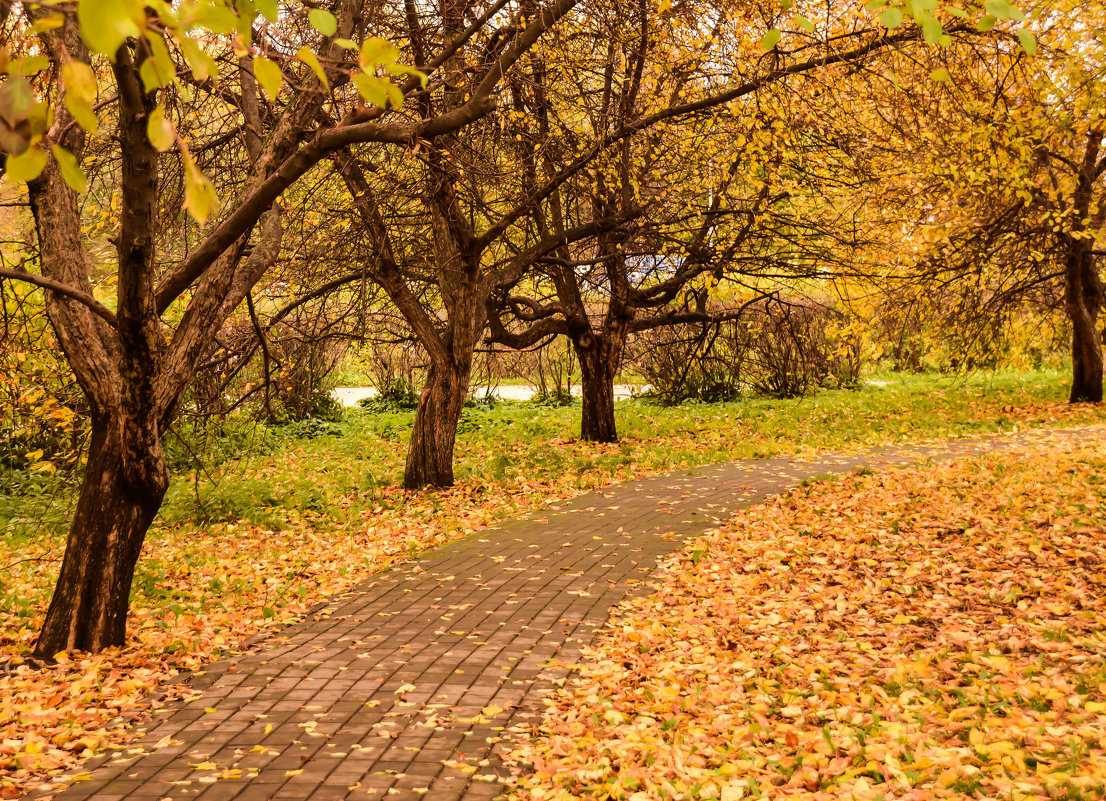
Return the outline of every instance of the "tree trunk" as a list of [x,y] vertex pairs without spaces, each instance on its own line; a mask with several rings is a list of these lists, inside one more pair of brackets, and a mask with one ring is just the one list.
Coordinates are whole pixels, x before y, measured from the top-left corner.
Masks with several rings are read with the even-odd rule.
[[1098,318],[1103,298],[1103,287],[1095,269],[1094,259],[1083,240],[1072,241],[1066,267],[1066,307],[1072,326],[1072,359],[1073,377],[1069,402],[1101,402],[1103,397],[1103,356],[1101,335],[1098,329]]
[[612,353],[610,348],[604,346],[605,342],[588,334],[572,340],[580,363],[582,386],[581,440],[608,443],[618,441],[614,411],[614,396],[613,381],[618,364],[612,364]]
[[37,656],[50,657],[62,650],[98,651],[104,648],[125,645],[126,623],[132,579],[145,535],[160,506],[168,484],[168,473],[160,457],[142,473],[159,477],[155,485],[135,488],[124,477],[123,452],[116,422],[94,417],[88,461],[58,580],[35,650]]
[[458,423],[468,391],[470,373],[461,367],[451,365],[447,367],[432,367],[421,395],[409,446],[404,476],[404,488],[419,489],[426,487],[450,487],[454,484],[453,459]]

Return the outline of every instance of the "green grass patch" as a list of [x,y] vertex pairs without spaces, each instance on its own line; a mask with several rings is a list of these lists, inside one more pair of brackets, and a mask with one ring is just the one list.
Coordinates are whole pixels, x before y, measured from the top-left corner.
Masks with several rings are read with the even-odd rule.
[[[744,399],[734,402],[661,407],[641,398],[615,404],[621,443],[605,446],[578,441],[580,405],[561,406],[512,401],[466,407],[459,428],[455,472],[459,482],[505,492],[525,492],[528,486],[571,480],[583,489],[643,474],[733,460],[830,451],[852,451],[874,446],[1042,426],[1100,421],[1105,416],[1097,407],[1064,405],[1068,376],[1057,371],[959,376],[898,375],[856,390],[826,390],[799,400]],[[225,435],[205,444],[203,465],[175,445],[175,478],[159,518],[162,527],[236,521],[269,527],[278,526],[287,515],[344,518],[376,500],[379,489],[400,484],[413,411],[374,412],[351,407],[338,422],[313,421],[277,427],[227,425]],[[42,527],[55,531],[64,524],[75,488],[36,477],[35,483],[19,482],[16,492],[0,490],[0,532]],[[42,498],[49,498],[49,515],[40,515]]]

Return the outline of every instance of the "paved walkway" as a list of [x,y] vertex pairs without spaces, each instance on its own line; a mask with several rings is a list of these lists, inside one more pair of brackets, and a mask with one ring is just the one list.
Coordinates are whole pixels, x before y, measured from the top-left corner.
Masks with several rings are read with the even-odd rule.
[[874,468],[1023,447],[1064,435],[1054,432],[956,440],[925,447],[880,450],[852,456],[742,462],[658,476],[592,493],[497,526],[379,575],[355,591],[339,597],[253,652],[214,665],[191,681],[204,695],[191,703],[169,708],[149,723],[140,744],[147,754],[102,757],[89,780],[74,785],[56,797],[70,801],[156,801],[161,798],[227,801],[374,799],[450,801],[492,799],[501,791],[495,745],[541,713],[540,695],[552,679],[547,660],[574,660],[617,602],[643,587],[657,560],[722,517],[808,479],[868,466]]

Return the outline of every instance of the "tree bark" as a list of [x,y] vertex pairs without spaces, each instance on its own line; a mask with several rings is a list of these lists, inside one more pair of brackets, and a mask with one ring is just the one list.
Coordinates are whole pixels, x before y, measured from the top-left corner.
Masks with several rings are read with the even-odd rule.
[[1089,131],[1072,201],[1073,229],[1063,237],[1066,247],[1065,270],[1065,294],[1066,310],[1072,325],[1072,356],[1073,378],[1069,402],[1101,402],[1103,397],[1103,359],[1101,335],[1098,329],[1098,318],[1106,291],[1098,271],[1093,250],[1094,239],[1085,232],[1090,214],[1095,186],[1104,166],[1099,163],[1103,132],[1096,125]]
[[608,443],[619,441],[614,412],[614,377],[617,370],[617,356],[607,339],[585,334],[572,339],[580,365],[582,384],[582,391],[581,440]]
[[404,474],[404,488],[409,489],[421,489],[427,487],[450,487],[454,484],[453,459],[458,424],[467,396],[470,374],[464,365],[451,365],[443,367],[433,366],[421,395],[413,427]]
[[159,478],[155,483],[135,487],[127,481],[123,466],[123,448],[118,421],[96,416],[93,421],[88,461],[59,576],[35,650],[37,656],[48,658],[63,650],[99,651],[104,648],[125,645],[126,623],[132,579],[144,538],[159,508],[168,485],[168,471],[159,455],[141,473]]
[[1101,335],[1098,329],[1098,318],[1103,300],[1103,286],[1095,268],[1094,259],[1085,241],[1072,240],[1066,266],[1065,287],[1066,310],[1072,325],[1072,341],[1071,346],[1073,375],[1069,403],[1085,402],[1100,403],[1103,398],[1103,355]]

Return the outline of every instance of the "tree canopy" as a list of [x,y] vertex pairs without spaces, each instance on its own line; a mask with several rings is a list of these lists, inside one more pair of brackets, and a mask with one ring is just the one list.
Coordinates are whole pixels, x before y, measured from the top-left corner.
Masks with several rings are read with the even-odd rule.
[[690,325],[769,323],[774,302],[809,324],[829,298],[847,299],[862,319],[926,304],[967,343],[991,320],[1062,307],[1071,330],[1074,401],[1101,401],[1102,203],[1102,35],[1095,9],[928,0],[765,4],[714,0],[443,0],[439,4],[238,0],[78,0],[66,3],[1,0],[0,146],[4,199],[24,217],[25,231],[0,251],[0,278],[40,288],[57,349],[83,393],[90,436],[79,501],[38,651],[95,650],[124,642],[130,585],[144,538],[170,484],[164,437],[181,415],[225,394],[219,384],[262,365],[243,398],[293,379],[274,339],[280,331],[353,340],[377,333],[419,353],[426,367],[407,455],[406,488],[452,485],[455,437],[480,350],[525,351],[564,337],[580,366],[583,440],[616,441],[613,384],[633,338]]

